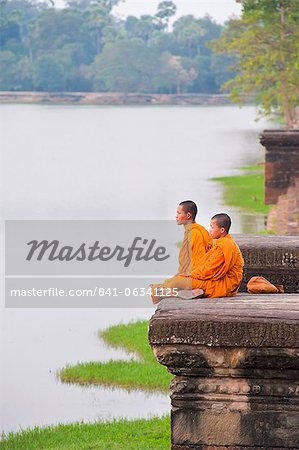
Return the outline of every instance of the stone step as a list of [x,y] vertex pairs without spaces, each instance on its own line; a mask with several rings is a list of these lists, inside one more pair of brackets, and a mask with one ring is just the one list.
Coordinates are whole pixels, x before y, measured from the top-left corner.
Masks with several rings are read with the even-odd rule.
[[292,236],[272,235],[234,235],[233,237],[240,247],[245,263],[243,280],[240,288],[240,292],[246,292],[246,286],[250,278],[254,276],[263,276],[274,284],[280,284],[284,285],[286,293],[299,293],[299,235]]

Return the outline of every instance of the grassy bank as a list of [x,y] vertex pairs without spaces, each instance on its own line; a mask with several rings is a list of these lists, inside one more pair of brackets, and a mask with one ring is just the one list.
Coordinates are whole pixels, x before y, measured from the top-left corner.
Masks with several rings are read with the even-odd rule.
[[[170,420],[168,416],[160,418],[129,420],[120,420],[109,422],[100,422],[92,424],[77,423],[47,427],[40,427],[2,436],[0,443],[0,450],[9,449],[44,450],[48,449],[55,450],[82,450],[86,449],[103,450],[123,449],[130,450],[165,450],[170,448]],[[135,358],[127,361],[109,361],[105,363],[96,362],[86,363],[64,368],[59,374],[63,381],[74,383],[110,385],[123,387],[128,389],[139,388],[151,390],[167,391],[171,378],[166,369],[158,364],[147,341],[148,321],[139,321],[133,323],[116,325],[100,332],[99,336],[111,347],[124,349]]]
[[161,418],[154,418],[147,420],[135,420],[133,421],[123,420],[111,422],[101,422],[93,424],[72,424],[41,428],[37,427],[31,430],[23,431],[3,436],[0,442],[0,449],[3,450],[43,450],[47,449],[56,450],[112,450],[116,449],[137,450],[168,450],[170,445],[170,421],[168,416]]
[[224,186],[224,199],[227,205],[237,207],[253,213],[269,214],[269,205],[265,205],[264,200],[264,166],[260,165],[244,166],[240,169],[244,172],[240,175],[223,177],[212,178],[212,180],[219,182]]
[[96,362],[80,363],[74,366],[68,366],[61,370],[59,374],[61,380],[65,382],[85,384],[96,384],[122,387],[128,389],[134,389],[138,388],[148,390],[156,390],[166,392],[172,377],[163,366],[157,362],[147,341],[148,321],[139,321],[134,323],[115,325],[99,333],[100,337],[109,345],[115,348],[122,348],[133,356],[129,361],[111,360],[107,362]]

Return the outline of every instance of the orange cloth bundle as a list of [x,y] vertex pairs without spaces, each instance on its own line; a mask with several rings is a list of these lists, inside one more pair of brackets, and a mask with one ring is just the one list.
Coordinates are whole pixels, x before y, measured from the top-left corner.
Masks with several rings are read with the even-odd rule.
[[253,276],[249,281],[247,285],[247,291],[250,293],[254,294],[279,293],[283,293],[284,289],[282,285],[274,285],[262,276]]

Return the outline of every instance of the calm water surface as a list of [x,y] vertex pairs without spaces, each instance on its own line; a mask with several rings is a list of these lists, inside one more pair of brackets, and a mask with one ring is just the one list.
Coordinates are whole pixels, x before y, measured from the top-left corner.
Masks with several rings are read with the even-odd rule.
[[[250,216],[223,205],[221,187],[208,178],[238,173],[238,167],[264,160],[263,148],[258,144],[258,132],[270,125],[263,122],[255,123],[255,109],[250,107],[239,109],[233,106],[216,107],[92,107],[21,105],[0,105],[1,136],[4,170],[1,184],[5,199],[2,203],[2,219],[173,219],[177,202],[187,198],[193,198],[199,205],[199,222],[206,226],[214,213],[225,210],[233,217],[233,232],[255,232],[263,228],[263,217]],[[94,421],[99,418],[126,417],[145,417],[170,411],[168,396],[138,392],[61,384],[55,374],[60,367],[80,361],[105,360],[112,358],[129,358],[125,353],[107,348],[97,337],[97,331],[112,324],[139,318],[149,319],[155,309],[43,310],[34,309],[4,310],[3,300],[0,311],[1,338],[0,405],[0,430],[10,431],[31,426],[77,421]],[[3,244],[3,220],[1,238]]]

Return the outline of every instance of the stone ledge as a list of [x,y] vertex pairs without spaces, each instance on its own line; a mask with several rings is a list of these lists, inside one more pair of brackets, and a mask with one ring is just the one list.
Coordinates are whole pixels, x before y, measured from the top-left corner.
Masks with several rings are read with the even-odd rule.
[[[284,447],[272,447],[266,446],[268,447],[260,446],[229,446],[201,445],[177,445],[173,444],[171,448],[173,450],[285,450],[288,448]],[[289,447],[290,450],[298,450],[299,448],[299,447]]]
[[289,149],[285,146],[290,147],[298,147],[299,143],[299,128],[294,130],[265,130],[261,133],[260,138],[260,142],[263,146],[278,147],[284,148],[287,152]]
[[299,251],[299,239],[298,235],[291,236],[277,235],[266,235],[240,234],[232,235],[236,241],[245,249],[250,249],[251,251],[258,250],[261,248],[273,251],[281,250],[286,252],[291,250],[293,252]]
[[150,321],[149,332],[149,337],[151,345],[179,344],[200,345],[219,347],[256,347],[285,348],[291,347],[299,348],[299,294],[279,294],[265,295],[239,294],[235,297],[229,298],[203,299],[185,301],[176,299],[166,299],[161,301],[155,314]]

